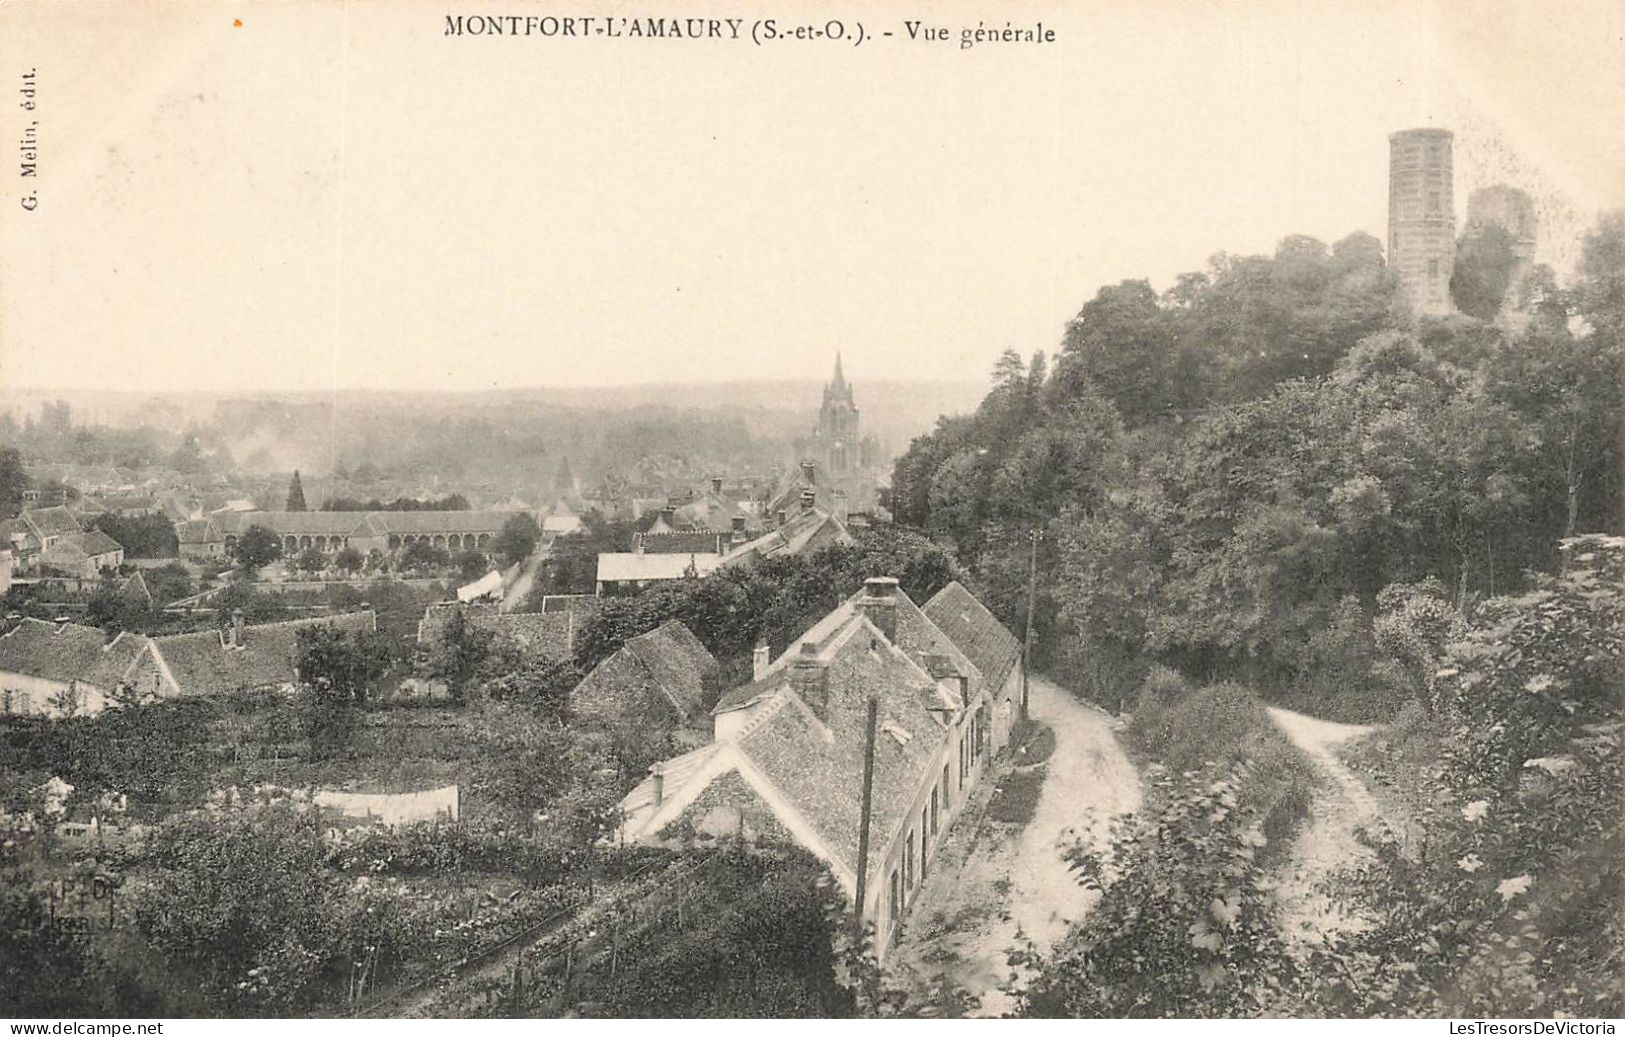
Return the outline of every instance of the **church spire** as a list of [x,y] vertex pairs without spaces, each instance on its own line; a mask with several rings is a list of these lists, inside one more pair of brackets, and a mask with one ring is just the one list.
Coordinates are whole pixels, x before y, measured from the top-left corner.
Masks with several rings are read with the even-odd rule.
[[830,386],[831,392],[844,393],[847,389],[842,368],[842,362],[841,353],[837,350],[834,373]]

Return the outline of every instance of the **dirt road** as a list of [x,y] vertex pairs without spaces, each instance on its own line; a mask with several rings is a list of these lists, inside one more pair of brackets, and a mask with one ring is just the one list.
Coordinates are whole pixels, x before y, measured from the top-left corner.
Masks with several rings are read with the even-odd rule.
[[499,608],[500,612],[510,612],[519,610],[532,589],[538,569],[545,557],[545,553],[539,550],[524,561],[517,576],[507,588]]
[[1338,873],[1370,857],[1370,851],[1356,839],[1356,829],[1381,823],[1383,817],[1375,799],[1360,779],[1337,758],[1334,747],[1370,733],[1374,728],[1321,720],[1273,706],[1268,711],[1273,721],[1310,759],[1327,780],[1325,788],[1317,792],[1308,823],[1274,878],[1282,931],[1290,940],[1313,941],[1333,930],[1355,930],[1368,923],[1348,911],[1327,889]]
[[1048,763],[1033,765],[1047,769],[1031,821],[1021,826],[999,824],[978,817],[997,774],[985,775],[980,793],[960,818],[914,906],[903,939],[887,963],[902,985],[918,991],[931,990],[943,978],[978,1001],[970,1014],[999,1017],[1013,1006],[1000,987],[1009,977],[1008,953],[1023,934],[1045,950],[1092,907],[1098,895],[1078,887],[1061,855],[1078,837],[1102,846],[1110,817],[1139,808],[1139,777],[1115,741],[1110,718],[1046,680],[1033,679],[1030,695],[1030,715],[1053,730],[1056,744]]

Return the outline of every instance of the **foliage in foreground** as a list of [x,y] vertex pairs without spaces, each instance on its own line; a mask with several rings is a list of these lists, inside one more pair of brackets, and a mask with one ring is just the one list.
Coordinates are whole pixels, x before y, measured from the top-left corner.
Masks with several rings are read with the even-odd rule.
[[1244,688],[1229,682],[1193,690],[1178,673],[1159,667],[1148,676],[1139,692],[1129,733],[1138,747],[1175,773],[1196,772],[1213,766],[1238,768],[1234,791],[1243,806],[1252,811],[1265,835],[1277,846],[1284,843],[1307,815],[1316,778],[1312,765],[1275,725],[1258,699]]
[[1118,1018],[1256,1016],[1281,1006],[1296,982],[1296,971],[1272,916],[1259,854],[1268,843],[1254,811],[1241,804],[1239,792],[1246,779],[1245,767],[1232,772],[1162,776],[1150,792],[1163,804],[1150,819],[1124,818],[1114,822],[1110,852],[1102,856],[1076,850],[1072,859],[1083,887],[1103,891],[1099,904],[1049,954],[1035,957],[1037,977],[1024,993],[1023,1010],[1029,1016]]
[[1474,612],[1465,635],[1448,646],[1438,671],[1445,753],[1429,783],[1436,805],[1421,853],[1409,858],[1393,843],[1378,843],[1380,861],[1366,873],[1360,900],[1380,921],[1371,931],[1345,938],[1326,952],[1323,965],[1325,1010],[1336,1014],[1615,1017],[1625,1011],[1625,783],[1622,779],[1621,657],[1625,638],[1625,539],[1591,536],[1565,541],[1567,572],[1540,580],[1528,594],[1489,600]]
[[[1165,800],[1145,821],[1119,823],[1108,855],[1076,857],[1082,883],[1105,891],[1099,906],[1049,954],[1038,958],[1024,1008],[1034,1016],[1243,1015],[1614,1017],[1625,1011],[1625,782],[1622,778],[1621,660],[1625,649],[1625,538],[1592,535],[1565,540],[1566,572],[1536,579],[1530,592],[1484,601],[1434,662],[1434,718],[1446,749],[1425,782],[1434,810],[1419,819],[1426,835],[1406,848],[1382,833],[1366,833],[1378,854],[1343,895],[1370,926],[1306,948],[1284,945],[1260,882],[1262,849],[1273,845],[1244,794],[1254,777],[1248,764],[1218,760],[1219,777],[1192,771],[1160,779],[1151,801]],[[1156,673],[1134,722],[1138,739],[1187,764],[1211,755],[1200,746],[1245,738],[1244,711],[1203,707],[1181,719],[1182,704],[1202,701],[1174,676]],[[1215,705],[1230,693],[1209,688]]]

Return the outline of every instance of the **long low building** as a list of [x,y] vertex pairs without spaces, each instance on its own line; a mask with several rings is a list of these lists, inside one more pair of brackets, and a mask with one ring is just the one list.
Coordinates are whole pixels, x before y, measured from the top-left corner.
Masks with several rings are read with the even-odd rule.
[[352,633],[376,631],[375,613],[363,611],[276,623],[245,625],[239,620],[222,629],[149,637],[125,632],[109,641],[101,629],[77,624],[26,619],[0,637],[0,712],[58,717],[99,713],[113,703],[121,690],[134,699],[192,697],[248,691],[288,691],[298,683],[297,658],[299,632],[320,625]]
[[[766,645],[758,649],[753,680],[722,695],[715,708],[712,743],[660,763],[620,804],[622,841],[667,844],[714,839],[797,843],[824,860],[847,896],[858,900],[862,918],[874,926],[877,956],[885,956],[945,836],[992,755],[1005,745],[1021,705],[1022,679],[1019,644],[971,594],[953,583],[920,609],[890,578],[875,578],[770,661]],[[868,707],[876,707],[868,816],[864,814]]]
[[[506,523],[523,511],[457,510],[453,511],[384,511],[362,512],[301,511],[259,511],[218,514],[210,518],[224,552],[229,555],[239,536],[251,526],[263,526],[278,537],[286,555],[310,548],[326,553],[352,547],[364,554],[374,550],[388,553],[418,540],[450,551],[469,550],[489,551]],[[205,537],[210,531],[200,527],[195,535]]]

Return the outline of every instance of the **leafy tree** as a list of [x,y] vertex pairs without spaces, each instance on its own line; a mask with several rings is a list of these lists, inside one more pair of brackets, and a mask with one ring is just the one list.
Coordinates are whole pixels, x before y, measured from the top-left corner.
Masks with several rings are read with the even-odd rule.
[[191,572],[185,564],[177,560],[145,572],[144,577],[155,604],[162,605],[187,597],[194,593],[195,587]]
[[357,548],[347,545],[339,550],[334,558],[334,566],[342,572],[352,575],[362,569],[365,561],[361,553]]
[[582,529],[555,539],[550,550],[538,569],[532,596],[524,608],[529,611],[540,611],[542,598],[549,594],[574,594],[593,593],[596,585],[597,556],[601,553],[630,551],[634,522],[609,520],[594,509],[582,517]]
[[1592,535],[1564,541],[1569,568],[1559,577],[1540,577],[1531,593],[1490,599],[1474,609],[1458,639],[1448,644],[1436,675],[1443,757],[1425,773],[1422,792],[1434,806],[1420,850],[1405,854],[1391,839],[1378,842],[1379,862],[1366,873],[1355,902],[1374,919],[1366,931],[1344,935],[1311,965],[1332,982],[1320,984],[1314,1012],[1343,1015],[1616,1016],[1625,1005],[1625,981],[1618,966],[1625,957],[1625,838],[1619,683],[1625,642],[1625,554],[1616,538]]
[[[1032,955],[1033,981],[1023,994],[1024,1016],[1105,1018],[1252,1017],[1292,1012],[1290,992],[1298,982],[1296,965],[1274,923],[1258,851],[1269,843],[1254,813],[1239,802],[1236,777],[1190,774],[1156,779],[1160,809],[1142,823],[1129,818],[1113,824],[1111,852],[1101,856],[1082,849],[1073,851],[1071,861],[1083,887],[1103,892],[1100,901],[1049,955]],[[1107,882],[1106,860],[1120,876]]]
[[420,539],[409,543],[401,550],[400,563],[403,568],[410,570],[431,570],[442,569],[450,565],[450,557],[445,548],[433,546],[430,542]]
[[121,592],[117,585],[108,580],[103,582],[87,604],[85,616],[87,623],[111,631],[140,630],[148,620],[149,614],[145,603],[133,600]]
[[321,551],[314,547],[309,547],[302,550],[295,560],[294,564],[300,571],[308,573],[315,573],[326,567],[327,562],[325,554]]
[[493,544],[493,552],[507,564],[516,564],[530,557],[540,540],[541,529],[535,518],[527,512],[520,512],[506,520]]
[[296,650],[296,667],[302,684],[296,700],[297,724],[302,727],[313,756],[319,760],[340,756],[350,748],[359,719],[358,709],[390,668],[390,649],[381,635],[368,633],[350,634],[324,625],[300,629]]
[[251,524],[238,538],[232,549],[233,558],[245,571],[252,572],[280,557],[282,552],[281,540],[270,529],[258,524]]
[[463,698],[469,684],[493,656],[495,637],[492,631],[469,623],[462,608],[458,607],[453,609],[441,639],[434,675],[445,679],[453,697],[459,700]]
[[456,567],[460,576],[466,580],[476,578],[489,570],[489,561],[485,555],[477,550],[469,549],[461,552],[453,558],[452,562]]
[[1056,376],[1056,388],[1071,395],[1084,383],[1092,383],[1111,398],[1128,423],[1135,426],[1160,417],[1180,405],[1171,379],[1175,339],[1173,330],[1148,282],[1140,280],[1102,287],[1068,326]]
[[301,628],[297,634],[296,665],[302,683],[330,692],[341,700],[357,703],[365,702],[373,688],[391,667],[391,655],[387,642],[377,633],[359,631],[352,633],[321,624]]
[[1606,214],[1593,231],[1583,240],[1578,282],[1573,293],[1575,311],[1585,319],[1596,333],[1616,346],[1625,338],[1625,211]]
[[94,517],[89,523],[92,528],[100,529],[124,548],[128,558],[172,558],[178,555],[178,539],[174,527],[167,518],[160,514],[124,518],[114,513],[104,513]]
[[1511,287],[1519,260],[1515,252],[1516,242],[1510,232],[1498,225],[1490,224],[1471,228],[1465,232],[1457,243],[1456,256],[1449,287],[1452,301],[1463,313],[1483,321],[1491,321],[1496,318]]
[[28,488],[29,480],[24,470],[19,451],[13,446],[0,447],[0,518],[10,518],[16,516],[21,510],[23,499],[23,492]]

